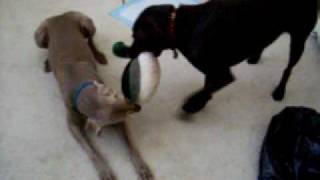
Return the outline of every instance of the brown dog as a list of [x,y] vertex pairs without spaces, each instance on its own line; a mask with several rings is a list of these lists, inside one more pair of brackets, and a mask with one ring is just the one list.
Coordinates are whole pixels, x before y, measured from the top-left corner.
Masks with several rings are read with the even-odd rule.
[[107,62],[103,54],[98,51],[94,46],[92,38],[95,33],[95,27],[91,19],[79,12],[68,12],[61,15],[52,17],[45,20],[35,32],[35,38],[37,45],[41,48],[48,48],[49,52],[48,59],[45,64],[45,71],[49,72],[53,71],[58,82],[68,111],[68,125],[73,135],[78,142],[87,153],[98,172],[100,179],[105,180],[114,180],[116,179],[108,163],[96,149],[85,131],[92,126],[98,135],[104,126],[117,124],[121,135],[129,147],[133,163],[142,180],[148,180],[153,179],[153,175],[143,160],[131,141],[127,131],[127,127],[124,121],[127,114],[139,111],[140,107],[137,105],[129,104],[127,100],[102,84],[102,81],[97,74],[95,60],[102,64],[106,64]]

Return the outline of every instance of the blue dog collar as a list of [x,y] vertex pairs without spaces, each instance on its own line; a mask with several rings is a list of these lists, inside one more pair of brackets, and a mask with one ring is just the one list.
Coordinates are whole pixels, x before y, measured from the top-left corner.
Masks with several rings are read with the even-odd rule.
[[85,83],[81,83],[75,90],[72,97],[72,105],[73,109],[77,112],[79,112],[77,108],[77,105],[78,99],[82,91],[83,90],[88,87],[92,85],[94,85],[94,83],[92,82],[83,82]]

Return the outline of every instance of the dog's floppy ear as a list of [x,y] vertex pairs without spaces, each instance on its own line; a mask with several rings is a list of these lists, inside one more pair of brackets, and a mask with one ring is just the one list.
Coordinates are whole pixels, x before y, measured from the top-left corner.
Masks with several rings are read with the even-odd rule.
[[82,17],[82,19],[80,21],[81,30],[85,37],[91,37],[95,34],[96,30],[96,29],[93,22],[90,18],[86,17]]
[[46,19],[45,21],[41,23],[39,27],[37,29],[34,35],[35,40],[37,45],[38,45],[38,47],[42,48],[46,48],[48,47],[49,39],[48,31],[47,26],[48,22]]
[[80,24],[80,29],[83,34],[86,38],[92,37],[95,34],[96,30],[94,23],[93,23],[92,19],[91,19],[87,16],[79,12],[74,12],[74,14],[76,17]]

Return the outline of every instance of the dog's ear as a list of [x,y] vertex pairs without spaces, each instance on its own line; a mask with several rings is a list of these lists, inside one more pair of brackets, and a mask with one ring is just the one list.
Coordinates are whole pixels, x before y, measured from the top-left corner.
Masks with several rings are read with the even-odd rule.
[[37,45],[38,45],[38,47],[42,48],[46,48],[48,47],[49,39],[48,31],[47,26],[48,22],[46,19],[45,21],[41,23],[39,27],[37,29],[34,35],[35,40]]
[[93,22],[89,17],[85,15],[80,12],[74,12],[73,11],[74,15],[80,24],[80,29],[83,35],[87,38],[91,37],[95,34],[96,30],[95,26]]
[[80,21],[81,31],[84,35],[84,36],[88,38],[91,37],[95,34],[96,30],[96,29],[93,22],[90,18],[86,17],[82,17],[82,19]]

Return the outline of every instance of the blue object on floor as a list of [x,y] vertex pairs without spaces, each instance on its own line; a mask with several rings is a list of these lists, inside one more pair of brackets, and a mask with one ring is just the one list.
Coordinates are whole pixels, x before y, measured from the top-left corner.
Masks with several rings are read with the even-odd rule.
[[124,24],[130,27],[132,27],[136,19],[143,10],[147,7],[152,5],[165,4],[172,4],[176,6],[177,7],[181,4],[198,4],[204,1],[198,0],[131,0],[120,6],[111,12],[110,15]]

